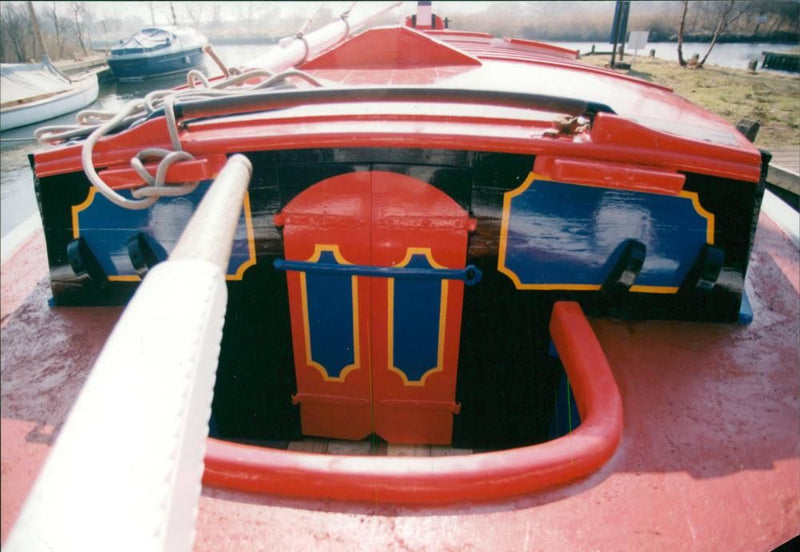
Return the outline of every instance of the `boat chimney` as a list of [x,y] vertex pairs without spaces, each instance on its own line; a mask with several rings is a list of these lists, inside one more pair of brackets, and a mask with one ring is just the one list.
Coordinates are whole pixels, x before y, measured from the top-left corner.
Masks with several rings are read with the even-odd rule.
[[420,0],[417,7],[417,13],[406,18],[406,25],[410,27],[422,30],[432,29],[439,30],[447,28],[449,20],[442,20],[442,18],[435,15],[432,10],[432,1]]
[[419,1],[417,9],[416,20],[417,28],[431,28],[434,26],[432,17],[433,15],[431,1]]

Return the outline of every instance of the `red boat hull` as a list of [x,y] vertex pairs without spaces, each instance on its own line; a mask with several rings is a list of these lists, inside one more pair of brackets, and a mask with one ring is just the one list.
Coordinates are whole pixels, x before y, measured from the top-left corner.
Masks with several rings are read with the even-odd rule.
[[[250,494],[205,486],[200,501],[195,550],[402,550],[490,549],[495,550],[715,550],[768,551],[796,536],[800,515],[800,446],[796,432],[800,411],[800,371],[797,363],[799,268],[798,250],[775,224],[762,213],[751,260],[748,291],[754,312],[754,322],[748,326],[663,322],[591,321],[622,394],[625,427],[620,445],[612,459],[596,473],[576,483],[509,500],[481,504],[463,503],[450,507],[416,508]],[[62,423],[120,310],[116,308],[50,309],[41,235],[3,265],[2,539],[5,539]]]

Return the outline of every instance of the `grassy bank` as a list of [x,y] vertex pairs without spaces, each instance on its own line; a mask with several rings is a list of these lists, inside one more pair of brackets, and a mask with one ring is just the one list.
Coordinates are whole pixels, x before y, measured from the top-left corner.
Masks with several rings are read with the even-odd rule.
[[[755,142],[758,147],[793,145],[800,144],[800,75],[780,74],[760,70],[754,74],[744,70],[708,65],[701,69],[681,68],[677,62],[639,56],[626,74],[670,87],[678,94],[726,119],[734,125],[743,119],[760,122],[760,129]],[[610,62],[610,55],[584,56],[583,62],[601,66]],[[626,55],[625,62],[630,62],[632,58]]]

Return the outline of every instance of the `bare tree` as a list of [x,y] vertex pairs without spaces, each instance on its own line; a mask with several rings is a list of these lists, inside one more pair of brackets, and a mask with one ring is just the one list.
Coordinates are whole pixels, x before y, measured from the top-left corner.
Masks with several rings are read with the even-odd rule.
[[[708,49],[702,59],[696,63],[696,68],[702,68],[720,37],[730,25],[747,13],[752,6],[752,2],[737,2],[737,0],[729,0],[725,2],[696,2],[697,6],[694,11],[700,13],[700,29],[709,29],[713,27],[712,38]],[[683,49],[684,37],[687,27],[686,22],[689,9],[689,0],[682,0],[682,13],[678,33],[678,43],[677,48],[679,65],[687,67],[687,63],[683,56]]]
[[[204,2],[182,2],[183,11],[184,15],[189,21],[194,28],[200,28],[205,21],[206,9],[207,5],[211,8],[212,4]],[[213,7],[219,12],[219,3],[213,3]]]
[[717,24],[714,30],[709,48],[703,58],[698,64],[699,68],[703,66],[721,34],[726,30],[728,26],[739,18],[751,8],[753,2],[748,2],[740,5],[738,10],[734,9],[736,5],[735,0],[729,0],[728,4],[716,4],[716,7],[721,7]]
[[62,58],[64,54],[65,40],[64,25],[63,21],[59,15],[57,9],[59,3],[54,0],[51,6],[44,9],[45,16],[47,17],[52,25],[54,36],[55,44],[58,50],[57,58]]
[[29,18],[24,14],[24,10],[18,5],[3,1],[0,5],[0,41],[3,45],[3,61],[7,60],[6,55],[7,50],[6,45],[10,46],[11,51],[13,58],[9,56],[8,61],[25,62],[28,57],[28,39],[32,36],[32,32]]
[[688,10],[688,0],[682,0],[682,13],[679,26],[678,37],[677,49],[679,65],[685,67],[687,64],[683,56],[683,50],[684,34],[686,26],[686,18]]
[[81,1],[75,1],[70,3],[70,9],[73,16],[75,35],[76,38],[84,55],[88,53],[84,40],[85,26],[88,20],[88,16],[85,3]]

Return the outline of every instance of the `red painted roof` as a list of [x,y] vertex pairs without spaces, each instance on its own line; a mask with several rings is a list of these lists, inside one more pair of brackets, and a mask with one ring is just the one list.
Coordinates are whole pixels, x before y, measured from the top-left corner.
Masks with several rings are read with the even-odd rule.
[[[688,138],[726,145],[751,152],[757,151],[747,140],[726,121],[685,100],[667,88],[610,70],[587,65],[575,59],[576,53],[562,48],[526,40],[495,38],[485,34],[450,31],[419,31],[411,29],[390,27],[369,30],[356,36],[307,62],[302,68],[330,85],[356,86],[398,84],[519,92],[580,99],[607,105],[619,115],[655,129]],[[412,56],[407,49],[413,45],[415,50],[426,55]]]

